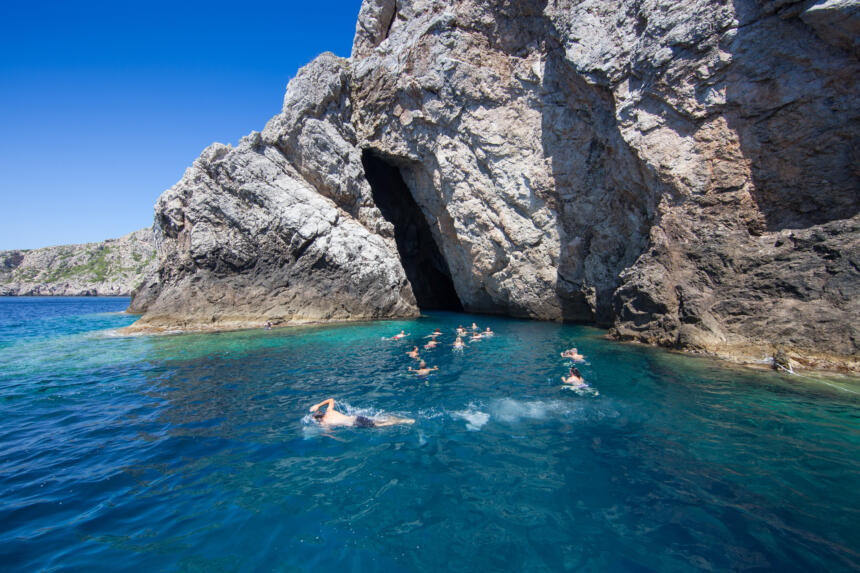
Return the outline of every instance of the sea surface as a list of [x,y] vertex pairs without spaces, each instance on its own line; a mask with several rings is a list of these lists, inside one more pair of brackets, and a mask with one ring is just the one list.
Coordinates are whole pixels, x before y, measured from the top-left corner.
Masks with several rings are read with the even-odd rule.
[[[860,385],[856,379],[799,377],[733,367],[724,363],[604,340],[602,331],[586,327],[439,312],[414,320],[208,334],[120,338],[113,331],[135,321],[122,312],[128,299],[0,298],[0,571],[202,571],[415,572],[458,571],[852,571],[860,567]],[[321,429],[308,418],[308,407],[331,396],[347,414],[412,416],[413,426]],[[438,371],[425,379],[409,374],[408,350],[436,327],[443,331],[439,348],[421,354]],[[587,357],[579,367],[591,388],[579,392],[561,387],[567,368],[558,353],[573,345]],[[452,351],[453,328],[473,323],[494,329],[496,336]],[[411,335],[401,342],[386,339],[403,329]]]

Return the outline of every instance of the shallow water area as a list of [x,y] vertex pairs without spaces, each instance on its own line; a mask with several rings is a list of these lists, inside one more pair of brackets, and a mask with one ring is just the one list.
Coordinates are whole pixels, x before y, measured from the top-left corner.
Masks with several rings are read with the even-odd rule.
[[[585,327],[440,312],[415,320],[220,333],[122,338],[109,333],[136,320],[122,313],[128,299],[0,299],[0,563],[5,571],[37,570],[524,571],[854,570],[860,566],[860,384],[849,377],[833,385],[603,340],[601,331]],[[372,417],[388,414],[415,418],[415,425],[369,429],[319,427],[308,416],[308,407],[331,396],[345,413]],[[578,367],[593,392],[571,391],[560,383],[568,367],[558,353],[575,345],[587,358]],[[474,322],[497,335],[453,352],[454,328]],[[434,373],[420,379],[407,371],[416,362],[405,354],[415,344]],[[443,331],[438,348],[424,351],[425,336],[438,327]],[[386,340],[403,329],[410,334],[402,341]]]

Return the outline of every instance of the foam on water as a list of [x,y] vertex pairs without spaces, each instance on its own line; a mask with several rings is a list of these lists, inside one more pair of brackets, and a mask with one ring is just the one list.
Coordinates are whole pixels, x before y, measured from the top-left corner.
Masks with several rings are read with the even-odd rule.
[[478,409],[475,405],[470,403],[466,409],[453,412],[452,417],[456,419],[460,419],[466,421],[466,428],[471,431],[478,431],[491,419],[489,414]]
[[557,400],[547,401],[521,401],[511,398],[505,398],[500,400],[496,400],[491,403],[491,411],[494,418],[504,422],[514,423],[524,419],[537,420],[542,420],[552,417],[563,417],[568,419],[582,409],[569,403]]

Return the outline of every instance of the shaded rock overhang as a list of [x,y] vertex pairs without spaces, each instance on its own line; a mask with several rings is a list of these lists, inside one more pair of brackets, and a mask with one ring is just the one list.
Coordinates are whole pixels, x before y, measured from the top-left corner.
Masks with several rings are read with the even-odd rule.
[[423,309],[462,311],[463,307],[454,287],[449,267],[434,238],[427,218],[417,203],[398,168],[371,150],[363,150],[362,161],[366,177],[371,187],[374,201],[385,219],[393,225],[398,253],[419,307]]

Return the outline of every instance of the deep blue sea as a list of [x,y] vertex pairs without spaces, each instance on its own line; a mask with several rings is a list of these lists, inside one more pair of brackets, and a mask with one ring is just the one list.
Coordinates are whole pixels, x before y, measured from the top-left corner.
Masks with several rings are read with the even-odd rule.
[[[111,333],[135,319],[121,313],[128,299],[0,298],[0,568],[4,571],[222,571],[392,572],[481,571],[848,571],[860,568],[860,381],[793,377],[604,340],[602,331],[586,327],[438,312],[417,320],[222,333],[123,338]],[[307,418],[308,406],[333,396],[346,412],[368,415],[395,414],[417,419],[411,427],[321,429]],[[438,372],[423,380],[409,374],[406,351],[436,327],[444,331],[439,348],[421,354]],[[580,368],[592,390],[580,393],[560,387],[566,368],[558,352],[576,345],[588,360]],[[498,334],[455,353],[450,346],[454,327],[474,321]],[[412,335],[403,341],[382,340],[403,329]]]

